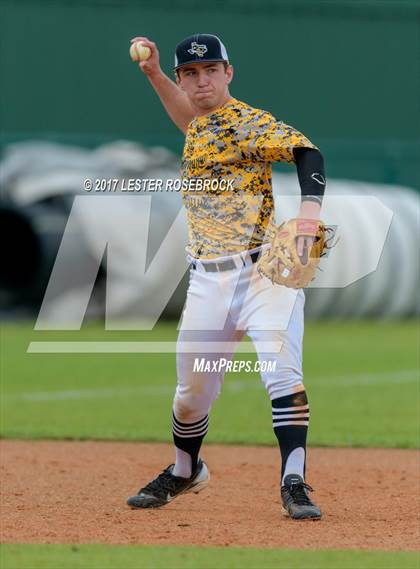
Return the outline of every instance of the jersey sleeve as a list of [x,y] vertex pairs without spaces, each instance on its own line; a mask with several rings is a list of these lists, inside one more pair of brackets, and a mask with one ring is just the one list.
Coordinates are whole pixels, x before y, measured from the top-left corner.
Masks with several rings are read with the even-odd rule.
[[273,116],[273,120],[257,129],[249,141],[249,153],[259,160],[269,162],[282,162],[295,163],[295,159],[293,153],[294,148],[307,148],[318,149],[315,145],[299,131],[281,121],[276,121]]

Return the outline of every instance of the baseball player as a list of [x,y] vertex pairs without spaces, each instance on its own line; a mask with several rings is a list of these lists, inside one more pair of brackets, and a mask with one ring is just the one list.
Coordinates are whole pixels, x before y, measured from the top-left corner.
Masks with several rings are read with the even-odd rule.
[[[258,265],[278,231],[275,224],[271,174],[271,162],[282,161],[296,165],[302,196],[300,209],[294,222],[296,250],[303,267],[311,256],[325,185],[323,158],[318,149],[302,134],[265,111],[257,109],[231,96],[228,89],[234,74],[225,46],[216,35],[196,34],[178,43],[175,53],[175,83],[161,71],[157,46],[146,37],[134,37],[132,42],[140,41],[151,50],[150,58],[138,64],[149,80],[170,117],[186,136],[181,168],[182,179],[207,181],[202,191],[183,190],[183,202],[187,212],[189,239],[190,280],[177,343],[177,384],[172,411],[173,439],[175,447],[175,461],[127,501],[132,508],[158,508],[187,492],[197,493],[207,486],[210,477],[207,465],[200,457],[200,449],[208,428],[210,408],[220,392],[225,369],[215,363],[232,359],[236,347],[245,333],[253,340],[260,363],[272,361],[272,366],[261,366],[261,377],[271,401],[274,433],[278,440],[281,456],[280,493],[284,512],[294,519],[319,519],[322,511],[311,501],[308,492],[313,490],[305,481],[306,442],[309,419],[309,406],[302,375],[302,354],[304,294],[303,289],[275,284],[258,272]],[[212,365],[198,371],[193,364],[197,359],[206,358]],[[288,275],[290,271],[281,265],[281,275]],[[214,180],[226,183],[211,184]]]

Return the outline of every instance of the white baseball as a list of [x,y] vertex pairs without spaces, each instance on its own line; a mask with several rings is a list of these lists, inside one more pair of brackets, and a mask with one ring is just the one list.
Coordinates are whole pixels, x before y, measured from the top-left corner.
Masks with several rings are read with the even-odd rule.
[[130,55],[133,61],[144,61],[146,60],[150,57],[151,53],[151,49],[140,42],[134,42],[130,47]]

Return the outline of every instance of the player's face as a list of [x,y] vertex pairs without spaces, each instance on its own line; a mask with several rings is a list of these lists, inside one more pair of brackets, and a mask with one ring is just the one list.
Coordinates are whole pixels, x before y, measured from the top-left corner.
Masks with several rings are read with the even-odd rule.
[[205,62],[183,66],[179,69],[177,77],[177,84],[184,90],[193,106],[200,112],[206,113],[224,104],[229,97],[228,85],[231,81],[233,74],[233,69],[230,65],[225,69],[223,62],[205,63]]

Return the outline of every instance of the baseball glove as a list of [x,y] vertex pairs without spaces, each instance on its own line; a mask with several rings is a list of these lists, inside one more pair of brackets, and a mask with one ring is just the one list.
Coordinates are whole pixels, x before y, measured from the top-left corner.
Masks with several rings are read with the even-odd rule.
[[[306,287],[314,278],[320,259],[330,247],[329,243],[330,239],[329,234],[333,229],[325,226],[324,222],[318,220],[297,218],[284,223],[279,226],[268,250],[263,253],[257,263],[257,269],[260,274],[270,279],[273,283],[296,289]],[[304,246],[303,253],[300,257],[297,250],[297,241],[300,236],[313,239],[313,246]]]

